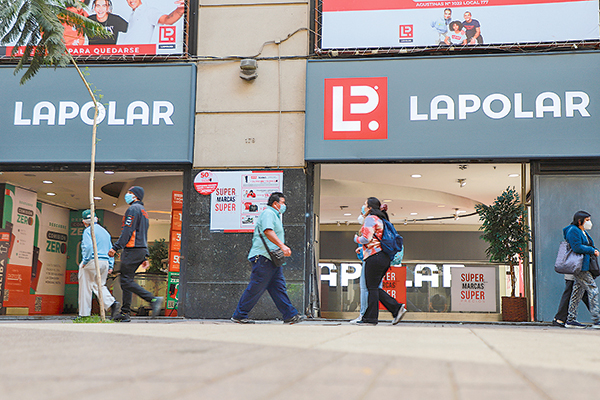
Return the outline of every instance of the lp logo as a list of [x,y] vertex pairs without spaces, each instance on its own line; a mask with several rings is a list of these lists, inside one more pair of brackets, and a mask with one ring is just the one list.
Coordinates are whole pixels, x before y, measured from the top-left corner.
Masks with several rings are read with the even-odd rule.
[[176,41],[176,27],[174,26],[160,26],[159,35],[159,42],[162,43],[175,43]]
[[387,77],[374,77],[372,78],[347,78],[325,79],[324,140],[334,140],[387,139]]
[[413,25],[399,25],[399,37],[402,38],[412,38],[413,36]]

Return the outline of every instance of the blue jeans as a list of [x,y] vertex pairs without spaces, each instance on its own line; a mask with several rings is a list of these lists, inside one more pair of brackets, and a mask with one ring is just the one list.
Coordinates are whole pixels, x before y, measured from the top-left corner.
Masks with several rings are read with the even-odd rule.
[[259,255],[250,259],[252,267],[250,282],[241,297],[236,310],[233,315],[234,319],[244,319],[248,318],[248,314],[256,304],[264,292],[268,291],[276,306],[282,314],[284,320],[289,319],[299,313],[293,305],[292,305],[287,292],[285,279],[283,273],[282,267],[276,267],[270,260],[263,256]]

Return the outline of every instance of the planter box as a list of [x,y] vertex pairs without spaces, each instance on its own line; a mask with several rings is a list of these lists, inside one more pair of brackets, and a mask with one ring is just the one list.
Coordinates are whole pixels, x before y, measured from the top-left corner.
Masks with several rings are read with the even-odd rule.
[[519,322],[529,322],[529,314],[527,304],[527,297],[518,297],[502,296],[502,321]]

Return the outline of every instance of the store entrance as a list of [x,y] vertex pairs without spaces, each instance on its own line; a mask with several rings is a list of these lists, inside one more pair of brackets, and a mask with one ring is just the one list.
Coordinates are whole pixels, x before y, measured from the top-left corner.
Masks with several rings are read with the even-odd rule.
[[[480,221],[475,209],[477,203],[491,204],[507,187],[514,187],[520,194],[529,192],[529,164],[486,163],[419,164],[321,164],[319,186],[320,192],[318,208],[319,226],[318,238],[321,291],[321,315],[328,318],[352,319],[360,315],[360,278],[363,263],[356,256],[353,236],[361,227],[357,219],[364,201],[369,197],[376,197],[387,206],[391,221],[404,239],[405,250],[402,266],[392,267],[384,279],[383,288],[408,306],[407,320],[500,320],[500,297],[510,293],[510,279],[506,276],[507,267],[490,263],[486,255],[487,243],[481,240]],[[484,268],[494,289],[486,295],[495,297],[492,302],[488,301],[486,311],[468,312],[452,306],[452,275],[461,268]],[[526,288],[530,283],[528,268],[521,267],[518,272],[517,293],[529,294]],[[380,319],[391,319],[391,315],[383,310]]]
[[[80,166],[63,166],[60,171],[45,170],[13,171],[0,169],[0,184],[3,190],[1,198],[1,230],[11,239],[8,253],[0,256],[0,262],[6,262],[1,288],[3,292],[2,315],[43,315],[78,314],[78,272],[81,259],[81,237],[84,228],[81,219],[82,211],[90,208],[89,193],[89,173]],[[95,173],[94,193],[96,213],[100,224],[108,230],[114,242],[120,236],[122,217],[128,207],[123,197],[130,186],[142,186],[145,192],[143,202],[150,220],[148,239],[151,266],[147,271],[139,271],[137,282],[151,292],[166,298],[164,315],[177,315],[177,293],[181,236],[181,215],[184,170],[180,168],[168,169],[138,170],[134,166],[114,168],[102,168]],[[108,276],[107,285],[119,302],[122,295],[119,282],[119,257],[116,257],[114,273]],[[134,296],[133,311],[140,315],[148,315],[148,305]],[[99,313],[96,300],[91,314]]]

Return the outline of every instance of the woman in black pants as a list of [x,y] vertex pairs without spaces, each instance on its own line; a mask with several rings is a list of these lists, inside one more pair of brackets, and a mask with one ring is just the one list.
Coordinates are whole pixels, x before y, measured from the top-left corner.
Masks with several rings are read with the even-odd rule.
[[406,312],[405,305],[398,302],[386,292],[378,287],[390,266],[390,258],[382,249],[380,241],[382,237],[384,228],[383,219],[390,221],[387,213],[381,210],[381,203],[376,197],[369,197],[363,206],[363,213],[366,217],[360,231],[360,235],[355,235],[354,242],[363,246],[363,258],[365,262],[365,272],[366,284],[368,292],[368,306],[360,324],[375,325],[378,323],[378,305],[380,301],[388,311],[390,311],[394,317],[392,324],[397,324],[402,318]]

